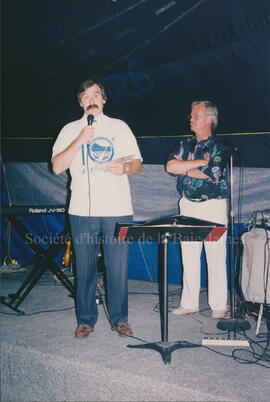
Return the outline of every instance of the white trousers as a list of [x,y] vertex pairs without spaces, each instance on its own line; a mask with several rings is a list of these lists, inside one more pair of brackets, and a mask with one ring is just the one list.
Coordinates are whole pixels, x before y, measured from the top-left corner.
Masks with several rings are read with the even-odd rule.
[[[183,289],[181,299],[181,307],[193,309],[199,308],[199,299],[201,280],[201,254],[203,243],[205,250],[207,263],[208,277],[208,301],[209,305],[212,310],[225,310],[227,306],[227,278],[226,247],[226,240],[227,236],[225,232],[218,241],[198,242],[181,241],[181,245],[183,269]],[[227,201],[224,199],[214,199],[198,203],[182,198],[179,203],[181,215],[187,216],[222,224],[227,224]]]

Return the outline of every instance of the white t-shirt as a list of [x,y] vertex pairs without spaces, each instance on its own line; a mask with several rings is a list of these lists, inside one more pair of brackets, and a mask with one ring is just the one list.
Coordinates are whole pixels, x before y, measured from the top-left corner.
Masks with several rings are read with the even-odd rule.
[[[132,159],[142,159],[135,137],[126,123],[120,120],[102,114],[94,120],[93,125],[95,132],[94,137],[89,145],[84,144],[76,155],[70,167],[71,180],[71,198],[68,212],[73,215],[86,216],[116,216],[133,215],[133,210],[128,176],[125,174],[117,176],[109,172],[106,167],[106,163],[123,157],[132,156]],[[80,133],[80,132],[87,124],[87,116],[85,115],[80,119],[72,122],[63,127],[54,145],[53,150],[52,157],[63,151]]]

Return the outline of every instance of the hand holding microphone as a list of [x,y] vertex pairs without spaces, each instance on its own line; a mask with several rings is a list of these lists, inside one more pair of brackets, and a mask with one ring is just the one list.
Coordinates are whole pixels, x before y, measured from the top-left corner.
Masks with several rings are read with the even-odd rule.
[[93,125],[94,117],[92,114],[88,114],[90,115],[87,115],[87,119],[88,125],[82,129],[81,133],[80,134],[83,145],[84,143],[89,144],[92,139],[93,139],[94,135],[94,129]]

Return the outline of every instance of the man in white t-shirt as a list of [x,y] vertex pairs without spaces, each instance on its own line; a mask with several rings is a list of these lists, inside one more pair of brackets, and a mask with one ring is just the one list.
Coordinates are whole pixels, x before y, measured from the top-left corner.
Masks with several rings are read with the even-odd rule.
[[129,245],[124,242],[118,242],[114,236],[115,222],[128,223],[133,221],[133,210],[128,175],[134,175],[140,171],[142,159],[135,137],[126,123],[118,119],[111,118],[103,114],[103,108],[107,98],[104,87],[98,82],[91,80],[86,80],[79,86],[78,93],[79,102],[84,111],[83,117],[64,126],[59,135],[53,147],[52,162],[53,171],[57,174],[69,169],[71,176],[71,197],[68,211],[72,237],[76,260],[76,310],[77,326],[74,337],[85,338],[93,331],[98,318],[98,312],[96,302],[96,285],[97,265],[100,237],[102,235],[107,284],[107,294],[109,318],[112,328],[122,335],[132,335],[132,331],[128,322],[128,285],[127,272]]

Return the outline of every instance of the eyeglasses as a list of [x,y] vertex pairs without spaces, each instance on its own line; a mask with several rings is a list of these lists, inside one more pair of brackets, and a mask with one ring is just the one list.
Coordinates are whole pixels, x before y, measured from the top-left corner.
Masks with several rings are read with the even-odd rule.
[[213,114],[205,113],[201,114],[197,114],[191,115],[188,116],[188,120],[194,119],[192,120],[197,120],[204,116],[213,116]]

